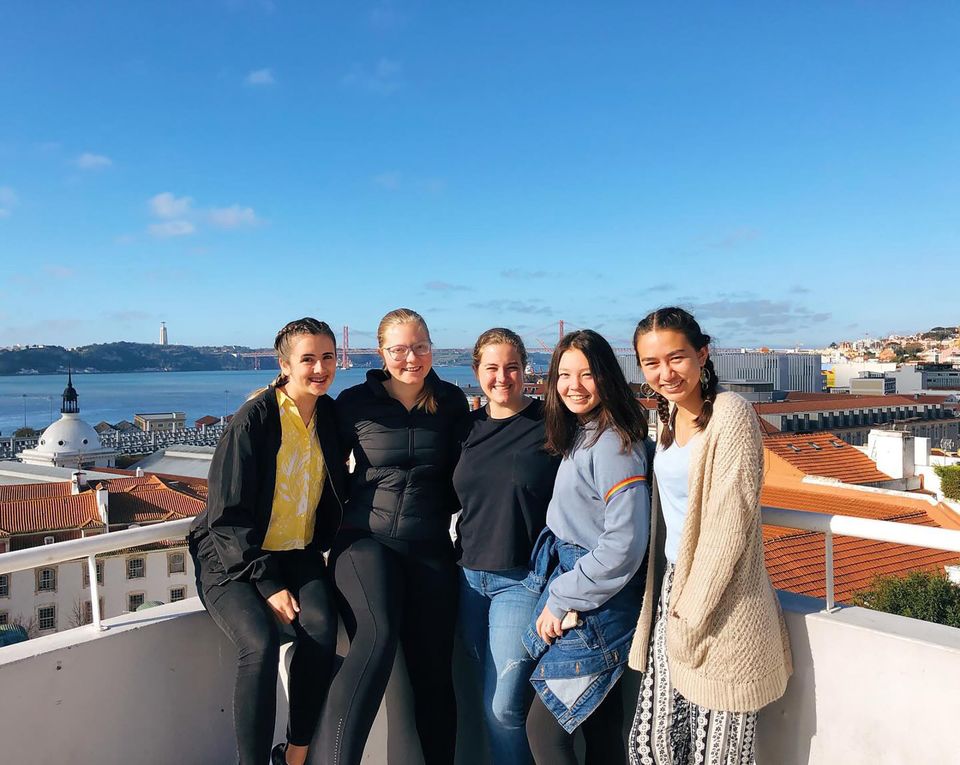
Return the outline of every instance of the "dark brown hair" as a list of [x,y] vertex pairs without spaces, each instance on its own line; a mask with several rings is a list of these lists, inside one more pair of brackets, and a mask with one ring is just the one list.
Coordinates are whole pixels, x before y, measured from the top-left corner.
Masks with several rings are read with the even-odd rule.
[[[633,338],[633,346],[640,364],[638,343],[641,336],[654,331],[673,331],[681,333],[696,351],[708,347],[712,338],[704,333],[692,314],[680,307],[665,307],[653,311],[638,323]],[[701,381],[701,392],[703,400],[703,407],[694,424],[698,431],[704,430],[709,422],[713,412],[713,404],[717,395],[718,379],[712,359],[708,355],[703,368],[708,373],[706,382]],[[669,401],[659,393],[653,392],[657,403],[658,417],[663,425],[660,436],[660,443],[665,449],[674,442],[676,409],[671,416]]]
[[[305,317],[290,322],[280,329],[275,338],[274,347],[279,358],[289,363],[292,349],[297,337],[304,335],[320,335],[328,337],[333,343],[336,349],[336,338],[332,330],[327,323],[310,317]],[[287,384],[289,378],[281,371],[271,384],[274,387],[281,387]]]
[[569,456],[576,445],[580,434],[578,417],[565,406],[557,390],[560,360],[564,352],[571,349],[579,350],[585,356],[595,383],[600,404],[586,416],[588,421],[596,421],[597,431],[588,445],[592,445],[606,429],[613,429],[619,437],[623,451],[627,451],[632,444],[643,441],[647,434],[647,423],[610,345],[603,337],[593,330],[577,330],[564,336],[554,350],[550,364],[545,392],[545,408],[546,449],[556,455]]
[[476,372],[479,367],[483,350],[492,345],[505,344],[513,346],[520,357],[521,367],[525,368],[527,363],[527,352],[523,341],[519,335],[510,329],[500,327],[496,327],[487,330],[479,336],[473,349],[472,356],[473,367]]

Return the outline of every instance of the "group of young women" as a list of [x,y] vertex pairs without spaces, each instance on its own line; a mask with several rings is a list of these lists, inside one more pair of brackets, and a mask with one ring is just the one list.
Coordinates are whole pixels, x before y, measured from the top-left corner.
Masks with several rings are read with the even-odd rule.
[[[412,686],[416,726],[426,765],[453,765],[456,747],[457,709],[451,675],[456,628],[477,671],[492,761],[499,765],[576,763],[575,732],[582,730],[587,765],[753,764],[756,711],[783,694],[791,668],[786,631],[764,564],[759,503],[763,458],[758,424],[749,403],[718,388],[707,337],[689,312],[666,307],[648,315],[637,326],[633,344],[646,381],[642,392],[658,401],[659,433],[648,439],[646,418],[605,339],[588,329],[564,336],[551,358],[543,402],[524,395],[525,348],[519,335],[505,328],[488,329],[476,341],[472,364],[488,404],[469,414],[464,394],[432,371],[432,346],[426,322],[414,311],[400,308],[385,315],[376,334],[384,367],[332,400],[326,395],[336,372],[335,337],[327,324],[308,318],[288,323],[275,339],[282,374],[239,409],[217,448],[209,476],[209,501],[189,535],[201,601],[238,650],[234,713],[240,763],[358,765],[383,696],[398,646],[402,646]],[[286,742],[272,746],[281,624],[291,624],[297,636],[288,685],[290,711]],[[633,723],[624,737],[624,701],[619,681],[627,665],[643,673]],[[341,667],[334,672],[338,617],[351,642]],[[458,511],[456,543],[449,536],[450,516]]]

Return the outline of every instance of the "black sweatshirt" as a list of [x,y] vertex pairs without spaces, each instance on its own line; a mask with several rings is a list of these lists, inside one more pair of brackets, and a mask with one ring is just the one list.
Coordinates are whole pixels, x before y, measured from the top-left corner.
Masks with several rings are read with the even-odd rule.
[[560,458],[549,455],[544,449],[545,434],[542,401],[534,400],[521,412],[506,419],[492,419],[484,408],[471,413],[462,445],[461,457],[454,473],[454,484],[462,509],[458,525],[458,544],[461,566],[475,570],[499,571],[527,566],[532,546],[543,527]]

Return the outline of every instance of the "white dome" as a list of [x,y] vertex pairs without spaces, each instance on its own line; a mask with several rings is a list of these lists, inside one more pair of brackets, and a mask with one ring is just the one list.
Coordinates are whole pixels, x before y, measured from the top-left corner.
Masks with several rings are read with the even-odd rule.
[[59,420],[50,425],[41,435],[35,451],[46,454],[54,454],[66,452],[75,453],[88,452],[101,449],[102,445],[98,434],[91,425],[80,419],[77,413],[64,413]]

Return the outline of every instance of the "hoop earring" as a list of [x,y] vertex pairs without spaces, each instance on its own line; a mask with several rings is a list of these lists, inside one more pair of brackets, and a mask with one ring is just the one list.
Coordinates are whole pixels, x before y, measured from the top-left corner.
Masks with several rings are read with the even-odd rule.
[[706,366],[701,368],[700,381],[701,386],[705,392],[709,386],[710,380],[710,373]]
[[639,389],[640,393],[646,398],[651,398],[655,396],[655,392],[653,388],[646,382],[640,383]]

